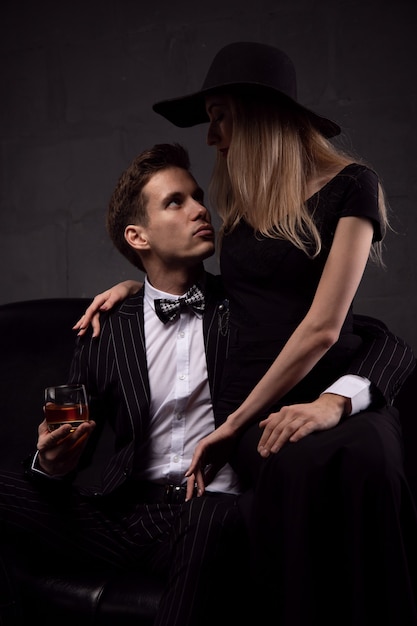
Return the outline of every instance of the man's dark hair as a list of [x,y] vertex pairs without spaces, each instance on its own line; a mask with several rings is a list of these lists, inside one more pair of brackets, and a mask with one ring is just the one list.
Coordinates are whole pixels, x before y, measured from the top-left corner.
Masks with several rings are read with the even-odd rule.
[[180,145],[176,144],[157,144],[139,154],[122,174],[112,195],[109,204],[106,223],[108,233],[117,249],[137,268],[144,270],[141,260],[138,254],[127,242],[124,235],[126,227],[131,224],[142,225],[146,226],[148,221],[146,199],[142,192],[144,187],[155,173],[171,167],[178,167],[190,171],[190,162],[187,150]]

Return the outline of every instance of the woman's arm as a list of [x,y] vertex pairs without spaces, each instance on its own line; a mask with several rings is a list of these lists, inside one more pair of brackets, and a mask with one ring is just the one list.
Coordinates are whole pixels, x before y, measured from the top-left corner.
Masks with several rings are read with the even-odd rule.
[[106,311],[112,308],[116,303],[125,299],[129,296],[137,293],[141,288],[143,284],[133,280],[126,280],[95,296],[92,302],[86,310],[84,314],[73,327],[73,330],[79,330],[78,335],[81,336],[85,333],[90,323],[93,328],[93,337],[97,337],[100,332],[100,324],[99,320],[101,311]]
[[307,314],[291,336],[269,369],[242,404],[228,419],[237,431],[282,397],[300,381],[304,378],[337,340],[344,321],[362,278],[368,260],[373,233],[372,225],[369,220],[355,217],[348,217],[340,219],[336,230],[334,240],[311,306]]
[[[335,234],[333,243],[311,306],[307,314],[291,336],[269,369],[240,406],[228,416],[226,422],[199,443],[187,474],[195,474],[200,488],[202,488],[202,470],[209,448],[214,445],[218,446],[222,440],[236,437],[240,431],[255,420],[305,377],[338,339],[344,321],[362,278],[368,260],[373,234],[373,227],[370,220],[356,217],[340,218]],[[290,439],[296,440],[300,435],[305,436],[305,421],[278,412],[270,415],[262,424],[264,429],[257,449],[266,457],[274,446]],[[317,422],[309,431],[323,427]],[[321,390],[317,390],[318,396]]]

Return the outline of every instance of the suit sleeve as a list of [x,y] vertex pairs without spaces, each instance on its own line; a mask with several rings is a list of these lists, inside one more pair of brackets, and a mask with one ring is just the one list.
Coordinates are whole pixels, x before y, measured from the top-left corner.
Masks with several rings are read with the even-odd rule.
[[96,426],[81,457],[79,464],[78,469],[83,469],[91,464],[93,456],[103,429],[105,419],[104,412],[104,408],[99,401],[99,395],[97,391],[97,386],[95,378],[92,374],[91,360],[96,362],[92,354],[96,355],[98,341],[91,338],[91,328],[88,333],[82,337],[77,338],[72,360],[70,367],[70,383],[83,383],[86,387],[89,405],[89,419],[96,421]]
[[371,390],[374,401],[379,404],[383,403],[392,404],[397,394],[404,383],[416,366],[416,357],[411,347],[401,338],[392,333],[383,322],[376,318],[368,316],[355,314],[353,328],[355,333],[361,336],[363,343],[351,363],[347,374],[352,374],[364,377],[371,381]]

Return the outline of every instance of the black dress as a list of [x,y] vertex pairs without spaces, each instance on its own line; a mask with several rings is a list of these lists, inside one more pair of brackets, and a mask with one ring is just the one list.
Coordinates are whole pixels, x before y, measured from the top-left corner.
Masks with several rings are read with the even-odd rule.
[[[396,410],[391,407],[372,408],[343,420],[333,429],[314,433],[298,442],[286,444],[281,451],[265,460],[255,450],[261,432],[255,424],[239,440],[235,465],[246,487],[255,487],[250,527],[254,550],[255,576],[261,592],[259,603],[260,619],[277,618],[272,622],[280,626],[417,626],[417,518],[414,504],[404,474],[400,425]],[[291,334],[304,317],[312,301],[330,249],[338,220],[346,215],[368,217],[374,223],[374,241],[380,240],[381,232],[378,214],[378,180],[375,173],[364,165],[353,164],[346,167],[309,200],[309,207],[320,230],[323,246],[320,254],[313,260],[287,241],[256,236],[250,226],[243,221],[223,239],[221,254],[221,274],[230,299],[231,346],[217,417],[219,424],[240,404],[271,364]],[[307,377],[282,399],[278,405],[312,400],[343,373],[358,347],[358,339],[352,329],[352,313],[350,309],[338,341]]]

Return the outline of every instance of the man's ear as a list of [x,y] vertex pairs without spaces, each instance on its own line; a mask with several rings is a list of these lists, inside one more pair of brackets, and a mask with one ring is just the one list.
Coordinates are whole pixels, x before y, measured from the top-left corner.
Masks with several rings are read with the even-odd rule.
[[127,242],[130,246],[138,250],[149,250],[149,244],[146,235],[146,233],[142,226],[134,225],[128,225],[125,229],[124,235]]

